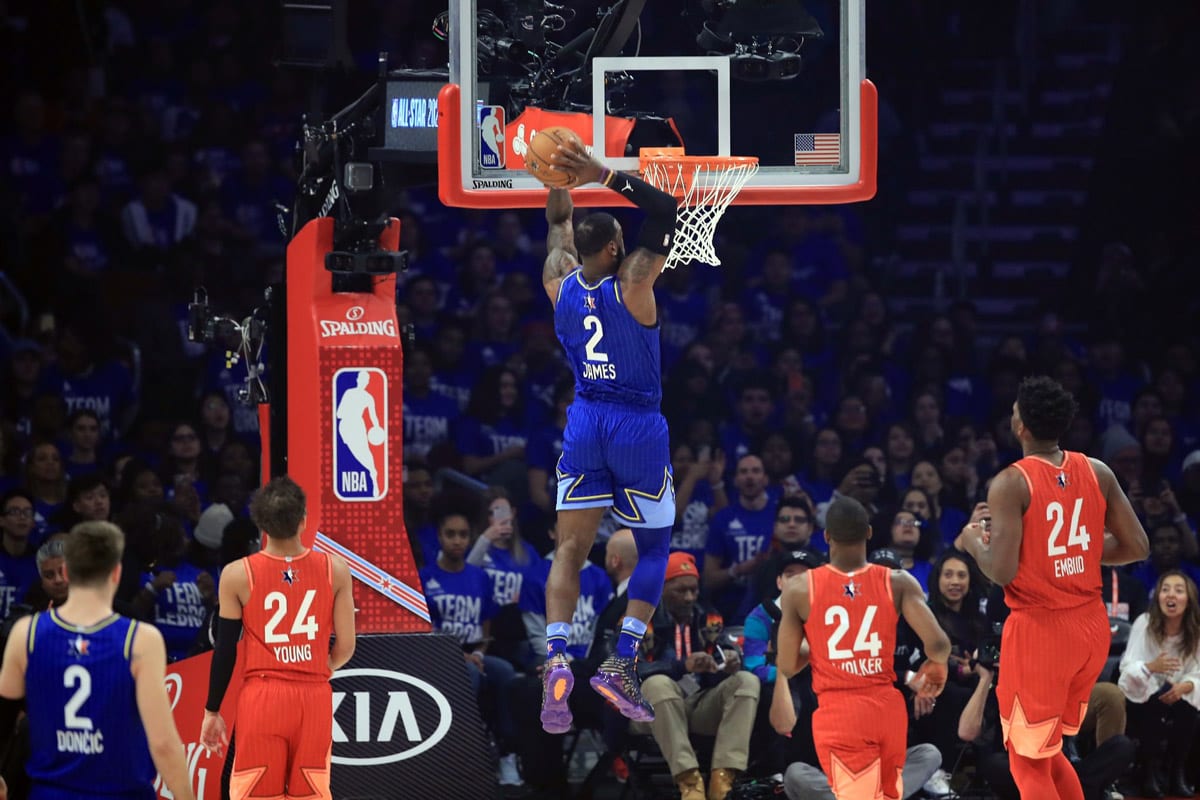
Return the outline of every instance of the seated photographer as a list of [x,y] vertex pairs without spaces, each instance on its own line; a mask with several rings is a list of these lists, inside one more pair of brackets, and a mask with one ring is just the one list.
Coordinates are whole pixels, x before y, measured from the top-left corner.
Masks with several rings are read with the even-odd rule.
[[[651,733],[660,748],[684,800],[725,800],[738,774],[748,766],[750,739],[760,694],[759,680],[751,673],[743,670],[741,656],[732,641],[720,641],[723,622],[721,616],[698,605],[699,575],[693,556],[685,552],[671,553],[665,575],[662,600],[651,623],[653,640],[637,663],[643,694],[656,710],[652,723],[630,723],[632,732]],[[716,736],[707,793],[697,757],[688,734],[693,733]]]
[[[1164,797],[1164,787],[1169,794],[1191,797],[1194,793],[1193,778],[1188,775],[1188,757],[1196,736],[1200,705],[1200,611],[1195,583],[1179,571],[1168,571],[1159,578],[1149,610],[1135,620],[1126,649],[1121,661],[1119,685],[1127,701],[1130,732],[1141,744],[1140,754],[1143,771],[1142,794],[1152,798]],[[1163,767],[1170,776],[1167,784],[1163,780]]]
[[[958,737],[975,745],[978,773],[999,800],[1022,800],[1011,774],[1008,754],[1004,749],[998,703],[995,692],[996,667],[999,657],[999,633],[1009,612],[1004,602],[1002,587],[996,586],[988,597],[988,618],[994,631],[971,661],[971,668],[980,679],[958,720]],[[1087,712],[1076,737],[1063,737],[1063,749],[1079,775],[1085,800],[1104,800],[1107,788],[1127,773],[1135,752],[1134,742],[1124,735],[1125,717],[1120,690],[1112,683],[1098,682],[1091,691]]]
[[970,555],[954,550],[947,550],[934,563],[929,585],[929,605],[940,626],[947,632],[952,644],[952,653],[948,662],[948,679],[944,690],[935,703],[930,699],[913,696],[911,734],[914,741],[931,743],[940,750],[943,764],[952,765],[956,763],[962,745],[955,733],[955,723],[970,698],[980,677],[970,666],[970,657],[982,644],[988,625],[985,615],[980,611],[981,599],[986,596],[985,579]]

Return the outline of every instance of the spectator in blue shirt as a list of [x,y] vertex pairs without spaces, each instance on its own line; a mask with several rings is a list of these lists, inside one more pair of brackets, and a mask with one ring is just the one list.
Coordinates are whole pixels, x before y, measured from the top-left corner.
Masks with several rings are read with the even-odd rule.
[[703,570],[705,591],[729,625],[742,624],[737,614],[747,580],[768,556],[766,546],[772,535],[775,518],[775,504],[767,493],[767,479],[761,458],[750,453],[738,459],[734,481],[738,496],[726,508],[717,513],[710,523]]
[[99,418],[93,410],[87,408],[75,410],[68,419],[67,426],[68,439],[65,468],[68,476],[73,480],[90,473],[99,471],[101,467],[99,451],[101,438]]
[[15,489],[5,494],[0,509],[0,607],[0,619],[8,617],[14,604],[20,603],[38,578],[35,550],[30,541],[34,526],[34,502],[32,497],[23,490]]
[[525,432],[524,405],[519,378],[515,371],[506,367],[496,367],[485,372],[473,390],[467,414],[462,420],[456,436],[457,447],[462,456],[463,471],[490,484],[502,484],[516,495],[525,493],[528,482],[524,461],[527,441]]
[[49,441],[43,441],[34,444],[28,452],[26,468],[26,488],[34,501],[35,522],[34,543],[38,545],[45,536],[50,519],[55,516],[66,500],[66,476],[61,455],[57,445]]
[[465,559],[471,538],[471,526],[467,515],[456,511],[443,511],[436,520],[440,552],[437,558],[419,571],[435,632],[450,635],[462,646],[466,668],[474,692],[481,701],[481,715],[494,733],[501,756],[501,771],[515,771],[515,757],[512,750],[515,733],[512,723],[509,685],[515,677],[515,670],[507,661],[487,653],[491,637],[491,621],[498,609],[494,603],[492,583],[483,569],[467,563]]
[[405,350],[403,406],[404,444],[404,457],[406,462],[437,460],[436,454],[431,455],[432,451],[450,448],[447,458],[453,455],[452,450],[454,431],[461,417],[457,402],[444,395],[433,392],[431,387],[432,365],[428,353],[418,345],[412,345]]

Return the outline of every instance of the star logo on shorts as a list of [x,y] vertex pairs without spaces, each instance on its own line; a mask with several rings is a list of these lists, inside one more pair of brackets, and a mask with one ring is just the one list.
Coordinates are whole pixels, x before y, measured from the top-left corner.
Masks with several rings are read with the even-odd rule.
[[597,307],[595,299],[592,294],[586,294],[584,302],[585,308],[588,310],[594,311]]
[[843,586],[843,592],[845,596],[851,599],[856,599],[858,591],[860,590],[861,586],[857,584],[852,579]]
[[298,572],[289,566],[287,569],[282,571],[282,579],[289,585],[293,585],[298,576]]
[[633,186],[632,188],[631,182],[627,179],[624,186],[621,188],[620,192],[632,192]]

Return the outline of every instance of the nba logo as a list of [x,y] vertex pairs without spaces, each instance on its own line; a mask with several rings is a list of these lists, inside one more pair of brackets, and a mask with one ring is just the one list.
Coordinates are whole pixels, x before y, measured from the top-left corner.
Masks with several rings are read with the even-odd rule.
[[484,105],[479,107],[480,145],[480,167],[484,169],[504,169],[506,164],[505,131],[505,110],[503,106],[490,106]]
[[380,501],[386,494],[388,484],[387,375],[379,368],[348,368],[338,370],[333,377],[333,471],[334,493],[341,501]]

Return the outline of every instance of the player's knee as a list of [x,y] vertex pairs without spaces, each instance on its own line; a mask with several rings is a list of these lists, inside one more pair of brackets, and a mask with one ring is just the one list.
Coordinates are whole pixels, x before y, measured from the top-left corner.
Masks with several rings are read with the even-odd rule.
[[629,599],[645,602],[656,607],[661,598],[662,588],[669,554],[670,528],[654,528],[652,529],[635,529],[633,533],[638,550],[638,561],[634,568],[628,588]]
[[632,531],[638,552],[639,561],[648,558],[655,559],[662,558],[664,565],[668,556],[672,529],[668,526],[658,528],[634,528]]

